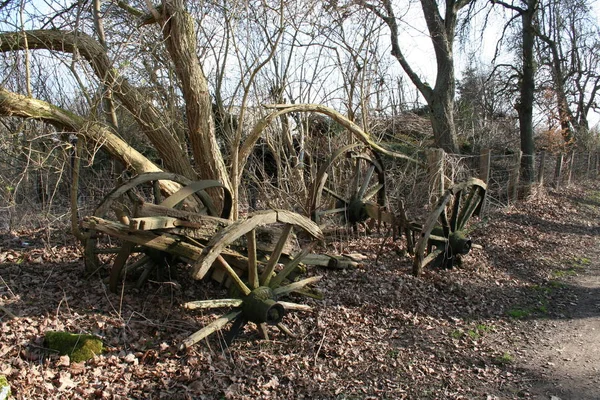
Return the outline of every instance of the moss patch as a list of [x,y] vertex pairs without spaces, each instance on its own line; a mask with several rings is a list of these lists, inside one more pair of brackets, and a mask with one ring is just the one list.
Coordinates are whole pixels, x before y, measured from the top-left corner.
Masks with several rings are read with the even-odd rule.
[[0,375],[0,400],[4,400],[9,398],[11,395],[11,389],[7,379],[4,375]]
[[86,361],[102,353],[103,348],[103,344],[100,338],[92,335],[78,334],[73,334],[66,332],[60,332],[50,331],[45,333],[45,344],[47,348],[57,352],[61,355],[69,355],[71,361],[76,362]]

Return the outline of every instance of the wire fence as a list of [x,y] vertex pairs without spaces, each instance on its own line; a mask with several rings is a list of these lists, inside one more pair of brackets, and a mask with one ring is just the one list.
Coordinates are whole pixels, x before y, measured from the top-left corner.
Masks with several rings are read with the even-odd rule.
[[[478,177],[487,182],[487,203],[493,207],[505,207],[519,198],[522,194],[519,189],[519,181],[523,157],[519,151],[509,151],[501,154],[489,152],[489,163],[482,162],[485,152],[476,156],[445,155],[446,161],[452,168],[446,168],[445,173],[458,178],[451,180],[457,183],[470,177]],[[541,151],[534,155],[534,184],[540,187],[551,187],[555,188],[569,185],[577,180],[590,179],[597,176],[600,156],[598,152],[582,152],[572,151],[568,153],[553,153]],[[456,174],[452,171],[459,169],[461,174]]]
[[[70,195],[74,150],[72,143],[49,136],[43,140],[26,140],[18,135],[0,143],[0,230],[14,229],[32,224],[45,225],[57,223],[68,224],[70,217]],[[403,209],[410,217],[421,221],[427,214],[442,190],[471,177],[480,177],[488,184],[487,201],[488,207],[499,208],[507,206],[517,199],[520,167],[523,158],[518,150],[500,153],[491,151],[476,155],[457,155],[441,153],[441,158],[419,166],[405,160],[385,158],[381,161],[385,172],[386,206],[392,213]],[[563,186],[585,178],[592,178],[598,175],[600,156],[598,152],[572,152],[564,154],[539,152],[534,156],[535,183],[544,186]],[[105,195],[111,191],[123,177],[120,171],[106,155],[90,150],[85,156],[82,165],[77,202],[80,215],[90,215]],[[299,180],[290,179],[266,194],[266,206],[287,207],[301,213],[304,202],[301,198],[314,177],[314,171]],[[249,202],[244,194],[248,190],[241,188],[241,202]],[[435,176],[440,167],[443,172],[443,179]],[[322,148],[331,146],[320,145],[313,153]],[[300,180],[306,186],[303,190],[299,185]],[[331,154],[332,150],[324,152]]]

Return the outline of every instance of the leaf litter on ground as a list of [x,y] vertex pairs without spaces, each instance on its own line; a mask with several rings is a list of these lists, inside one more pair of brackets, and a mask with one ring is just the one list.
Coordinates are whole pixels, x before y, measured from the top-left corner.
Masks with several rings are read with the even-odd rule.
[[[363,235],[335,244],[338,251],[365,255],[356,269],[317,271],[326,277],[317,285],[325,297],[323,301],[305,300],[315,311],[289,313],[284,321],[298,336],[292,339],[272,330],[271,341],[259,341],[255,329],[248,328],[227,348],[221,332],[184,351],[178,351],[180,341],[215,317],[209,313],[191,313],[180,306],[187,301],[211,297],[214,289],[210,283],[180,279],[178,286],[154,282],[139,290],[127,287],[119,294],[110,293],[101,278],[84,279],[81,251],[64,231],[24,231],[4,233],[0,238],[0,374],[7,376],[16,399],[80,398],[251,399],[340,399],[344,398],[435,399],[495,398],[501,396],[528,398],[532,380],[544,378],[520,367],[524,347],[536,344],[536,334],[551,329],[552,320],[564,318],[563,311],[573,300],[573,294],[561,281],[586,267],[590,252],[598,243],[600,210],[584,200],[600,188],[589,186],[547,191],[503,210],[495,210],[471,225],[471,234],[477,246],[454,270],[428,270],[420,277],[411,276],[411,259],[406,256],[402,241],[384,240],[383,235]],[[108,351],[85,363],[71,363],[68,357],[49,354],[43,346],[43,336],[48,329],[98,335],[103,339]]]

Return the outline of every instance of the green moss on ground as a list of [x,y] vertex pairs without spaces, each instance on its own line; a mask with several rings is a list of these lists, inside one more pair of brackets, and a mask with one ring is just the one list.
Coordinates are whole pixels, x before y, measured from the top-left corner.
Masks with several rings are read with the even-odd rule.
[[0,400],[4,400],[10,398],[11,394],[11,388],[5,375],[0,375]]
[[79,334],[73,334],[66,332],[62,332],[48,331],[45,336],[45,344],[47,348],[57,352],[61,355],[69,355],[71,361],[76,362],[86,361],[103,352],[103,344],[101,339],[93,335]]

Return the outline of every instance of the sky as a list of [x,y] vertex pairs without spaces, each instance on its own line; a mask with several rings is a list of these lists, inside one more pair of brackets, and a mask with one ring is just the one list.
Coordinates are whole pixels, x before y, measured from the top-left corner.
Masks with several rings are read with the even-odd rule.
[[[463,45],[457,42],[455,44],[455,65],[456,77],[460,80],[462,71],[466,70],[470,63],[484,67],[492,65],[498,40],[502,35],[504,22],[498,13],[486,21],[483,14],[475,15],[473,19],[473,27],[470,31],[469,40]],[[400,44],[405,51],[406,57],[411,64],[417,66],[416,70],[432,82],[435,80],[436,67],[434,62],[435,58],[431,43],[426,31],[426,27],[421,15],[421,11],[418,5],[414,5],[414,9],[408,11],[406,19],[413,22],[405,31],[414,40],[410,41],[402,40]],[[600,112],[592,111],[588,117],[590,128],[596,127],[600,130]],[[514,60],[514,55],[504,52],[495,60],[496,64],[503,63],[513,64]],[[596,0],[588,2],[596,19],[600,23],[600,1]],[[481,26],[487,21],[486,29],[482,31]]]
[[[400,44],[408,60],[417,72],[422,76],[433,86],[435,79],[435,59],[429,38],[428,38],[419,3],[415,2],[407,2],[407,8],[396,13],[398,17],[402,17],[402,21],[399,25],[401,30],[401,39]],[[482,32],[480,27],[484,22],[485,14],[474,15],[473,27],[470,31],[469,38],[464,45],[455,42],[455,69],[458,79],[469,64],[474,63],[483,67],[490,65],[495,54],[496,44],[502,33],[503,22],[498,14],[493,18],[487,21],[487,28]],[[43,0],[35,0],[25,2],[30,7],[38,12],[43,9],[48,7]],[[591,127],[600,123],[600,113],[593,113],[589,119]],[[597,20],[600,15],[600,1],[589,2],[595,13]],[[513,56],[505,53],[497,62],[512,62]],[[4,24],[0,21],[0,29],[13,29]],[[15,16],[14,22],[18,22],[18,16]]]

